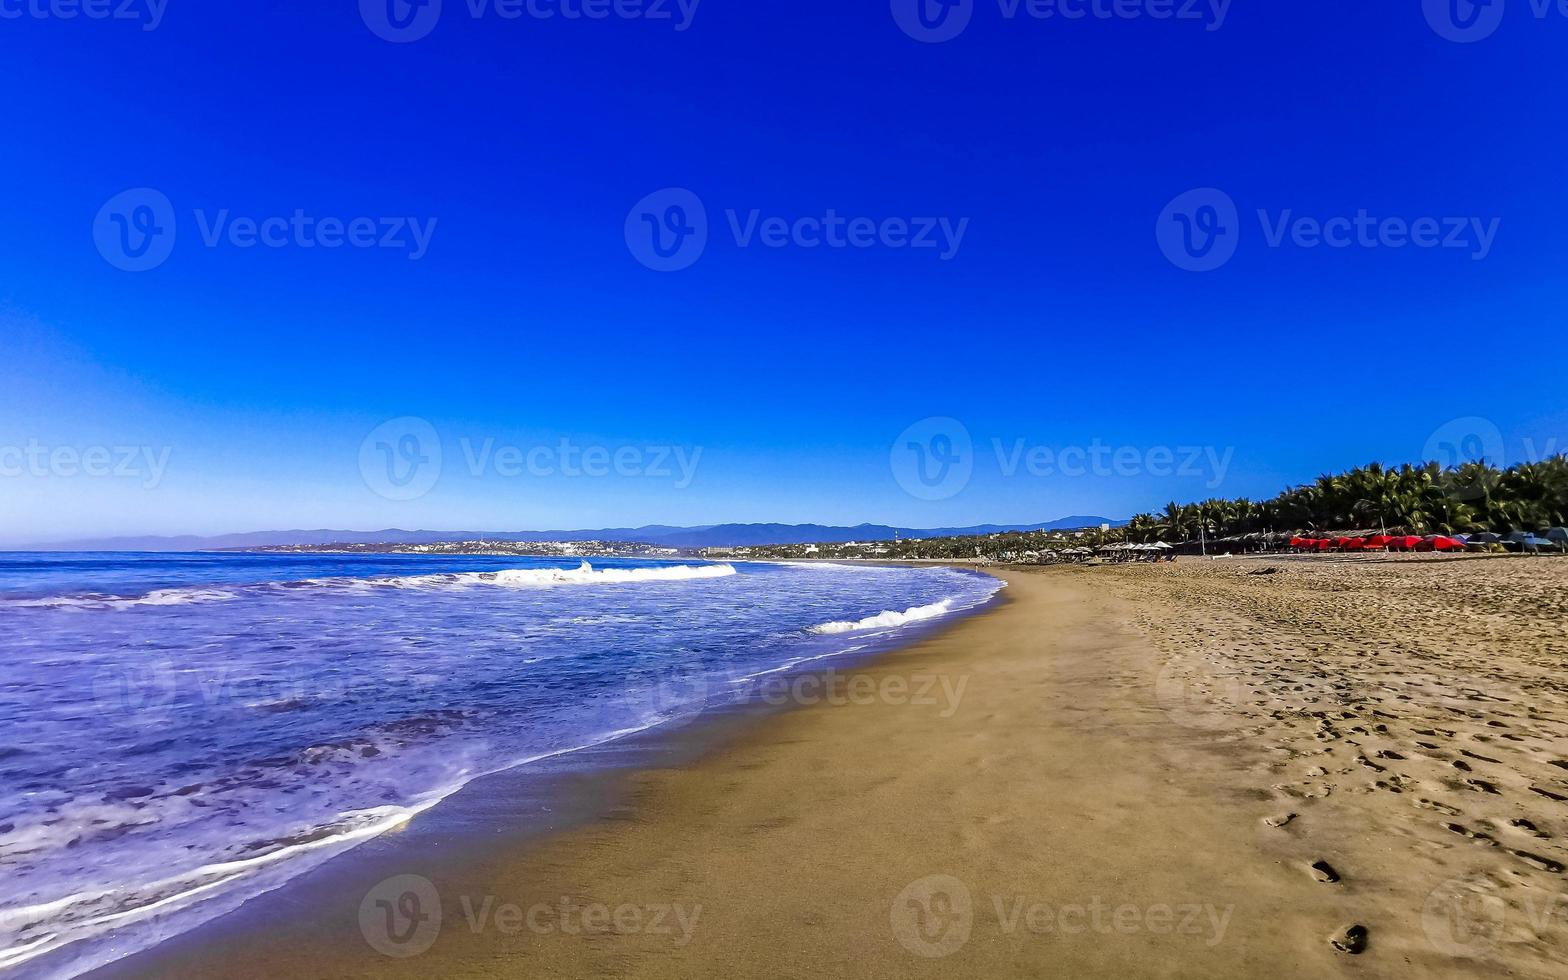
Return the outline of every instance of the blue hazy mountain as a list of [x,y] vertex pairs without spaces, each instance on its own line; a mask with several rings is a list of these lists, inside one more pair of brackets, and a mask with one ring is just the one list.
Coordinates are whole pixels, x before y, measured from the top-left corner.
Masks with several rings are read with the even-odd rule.
[[678,527],[663,525],[583,530],[512,531],[441,531],[390,529],[373,531],[319,530],[262,531],[212,536],[146,536],[91,539],[35,545],[40,550],[105,551],[188,551],[333,544],[413,544],[481,540],[502,542],[597,541],[637,542],[666,547],[683,548],[886,540],[894,538],[929,538],[1009,532],[1089,528],[1107,524],[1116,528],[1126,522],[1095,516],[1074,516],[1041,523],[914,529],[875,524],[851,526],[763,523]]

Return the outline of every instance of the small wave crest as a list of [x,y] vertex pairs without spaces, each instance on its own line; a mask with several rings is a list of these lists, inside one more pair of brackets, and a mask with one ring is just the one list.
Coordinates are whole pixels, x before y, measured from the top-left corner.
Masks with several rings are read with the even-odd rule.
[[[441,573],[377,578],[331,578],[309,579],[299,582],[271,582],[245,587],[247,591],[297,591],[314,588],[346,588],[363,590],[387,588],[412,589],[464,588],[482,586],[513,588],[537,588],[571,585],[636,584],[640,583],[713,579],[738,574],[733,566],[726,564],[594,569],[586,560],[577,568],[504,569],[492,572]],[[113,610],[227,601],[240,598],[240,592],[203,586],[156,590],[140,596],[88,594],[19,599],[0,599],[0,607],[50,609]]]
[[944,599],[935,603],[909,608],[902,612],[887,611],[856,621],[841,621],[824,623],[811,628],[810,632],[820,634],[838,634],[872,629],[897,627],[920,621],[944,616],[953,611],[953,599]]
[[726,564],[637,568],[610,568],[596,569],[585,560],[577,569],[540,568],[536,569],[508,569],[491,572],[446,573],[361,580],[341,580],[342,584],[414,589],[425,588],[488,586],[512,588],[530,588],[569,585],[626,584],[650,582],[679,581],[721,578],[738,574],[733,566]]
[[167,606],[232,600],[239,597],[235,592],[209,588],[172,588],[154,591],[142,596],[89,595],[0,600],[0,605],[25,608],[54,608],[96,610],[117,610],[145,606]]

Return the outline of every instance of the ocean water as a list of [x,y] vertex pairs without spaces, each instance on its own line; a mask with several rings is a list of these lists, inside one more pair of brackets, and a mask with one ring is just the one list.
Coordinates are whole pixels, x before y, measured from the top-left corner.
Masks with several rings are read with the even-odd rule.
[[748,697],[769,674],[856,654],[991,599],[999,582],[956,569],[468,557],[203,554],[0,554],[0,966],[0,974],[65,976],[126,954],[219,913],[401,823],[476,777],[691,718],[710,707]]

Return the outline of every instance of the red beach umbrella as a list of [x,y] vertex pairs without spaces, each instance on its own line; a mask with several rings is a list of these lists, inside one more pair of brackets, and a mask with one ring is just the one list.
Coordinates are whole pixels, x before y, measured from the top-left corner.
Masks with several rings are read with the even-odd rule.
[[1395,540],[1394,536],[1384,534],[1380,534],[1368,538],[1366,543],[1368,548],[1373,549],[1382,549],[1388,547],[1391,542]]
[[1366,539],[1359,537],[1354,537],[1347,539],[1342,539],[1344,542],[1343,547],[1347,550],[1358,551],[1365,550],[1367,544]]
[[1438,536],[1430,541],[1431,548],[1436,551],[1449,551],[1464,550],[1465,546],[1463,542],[1448,536]]
[[1396,536],[1392,538],[1388,545],[1391,550],[1400,551],[1408,551],[1413,549],[1423,541],[1420,537],[1412,535]]

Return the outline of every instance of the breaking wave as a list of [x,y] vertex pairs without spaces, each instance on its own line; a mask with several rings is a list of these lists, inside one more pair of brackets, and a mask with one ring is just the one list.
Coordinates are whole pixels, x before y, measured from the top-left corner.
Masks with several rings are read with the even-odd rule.
[[714,564],[687,566],[595,569],[585,560],[577,569],[538,568],[534,569],[509,569],[491,572],[444,573],[359,580],[336,580],[342,584],[365,585],[376,587],[413,588],[490,586],[514,588],[549,587],[567,585],[626,584],[662,581],[678,581],[720,578],[736,575],[736,568],[727,564]]
[[[594,569],[586,560],[576,569],[545,568],[507,569],[490,572],[441,573],[377,578],[327,578],[290,582],[273,582],[244,587],[250,590],[294,592],[314,588],[347,588],[361,591],[388,588],[411,589],[441,589],[486,586],[509,588],[540,588],[571,585],[601,585],[714,579],[736,575],[736,568],[727,564],[713,564],[663,567]],[[93,594],[21,599],[0,599],[0,605],[23,608],[102,610],[120,610],[149,606],[167,606],[235,600],[241,597],[237,591],[201,587],[160,589],[137,597]]]
[[69,608],[89,610],[124,609],[142,606],[165,606],[227,601],[239,598],[236,592],[206,588],[175,588],[154,591],[142,596],[119,596],[97,595],[62,596],[28,599],[0,600],[4,605],[27,608]]
[[935,603],[910,608],[902,612],[888,611],[856,621],[841,621],[824,623],[811,628],[810,632],[820,634],[837,634],[871,629],[897,627],[924,620],[941,617],[953,611],[953,599],[944,599]]

